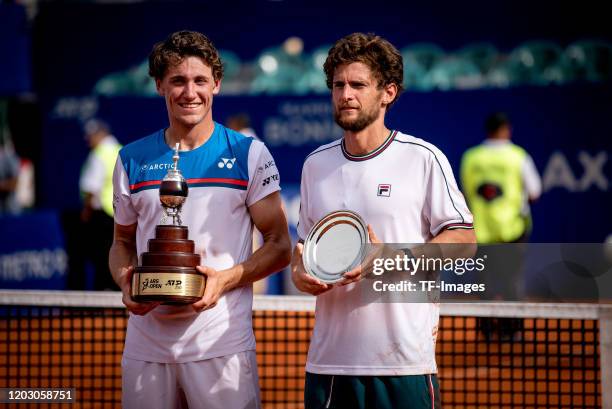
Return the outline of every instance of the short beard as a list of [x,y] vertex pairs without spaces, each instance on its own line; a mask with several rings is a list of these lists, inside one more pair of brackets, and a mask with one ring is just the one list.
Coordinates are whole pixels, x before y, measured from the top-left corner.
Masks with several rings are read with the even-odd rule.
[[[380,113],[378,106],[374,106],[371,111],[360,111],[356,119],[352,119],[348,120],[341,117],[341,110],[334,106],[334,120],[343,130],[351,132],[359,132],[367,127],[377,120]],[[382,91],[381,93],[380,97],[382,97]]]
[[355,119],[351,119],[347,120],[342,118],[338,109],[334,113],[334,117],[335,121],[343,130],[353,132],[357,132],[361,131],[367,127],[371,124],[378,118],[379,112],[376,111],[372,112],[365,112],[360,115]]

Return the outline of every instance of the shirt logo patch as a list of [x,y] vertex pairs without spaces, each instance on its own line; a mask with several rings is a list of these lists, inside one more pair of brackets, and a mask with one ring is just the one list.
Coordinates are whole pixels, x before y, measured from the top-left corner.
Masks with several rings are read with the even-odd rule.
[[112,204],[114,212],[116,212],[116,209],[118,204],[120,200],[119,195],[117,193],[113,193],[113,200]]
[[222,161],[218,162],[218,167],[221,168],[225,168],[230,169],[233,167],[236,160],[236,158],[221,158],[221,160]]
[[391,185],[389,184],[380,184],[378,185],[377,196],[390,197],[391,189]]
[[273,181],[278,181],[279,179],[279,175],[277,174],[275,174],[271,176],[264,179],[262,183],[262,186],[266,186],[267,185]]
[[141,166],[140,171],[141,172],[151,171],[156,170],[165,170],[174,168],[172,163],[152,163],[150,164],[145,164]]

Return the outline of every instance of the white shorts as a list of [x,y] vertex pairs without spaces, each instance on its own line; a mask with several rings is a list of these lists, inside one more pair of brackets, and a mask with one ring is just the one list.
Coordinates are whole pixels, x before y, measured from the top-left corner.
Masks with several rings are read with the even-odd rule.
[[179,409],[183,408],[196,409],[261,409],[255,351],[245,351],[236,354],[194,362],[167,364],[141,361],[123,357],[122,362],[122,409]]

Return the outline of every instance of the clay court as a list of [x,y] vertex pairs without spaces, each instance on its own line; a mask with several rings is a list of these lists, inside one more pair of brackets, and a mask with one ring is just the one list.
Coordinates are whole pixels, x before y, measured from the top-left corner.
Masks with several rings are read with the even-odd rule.
[[[437,358],[443,403],[445,408],[515,408],[602,408],[599,333],[596,307],[573,305],[550,305],[538,306],[501,304],[481,310],[493,316],[507,315],[523,311],[523,328],[519,339],[508,341],[493,338],[487,341],[477,328],[478,305],[443,305],[437,344]],[[127,316],[117,297],[91,295],[84,306],[67,306],[73,297],[58,293],[47,300],[47,306],[40,306],[45,297],[39,296],[37,306],[1,306],[3,317],[0,326],[0,387],[55,387],[76,388],[75,408],[120,408],[121,390],[120,366]],[[253,321],[256,338],[262,400],[265,408],[301,408],[305,363],[310,335],[314,324],[313,301],[304,297],[256,297]],[[41,407],[35,404],[14,404],[14,408]],[[44,404],[52,409],[60,404]],[[537,316],[547,314],[552,315],[547,318]]]

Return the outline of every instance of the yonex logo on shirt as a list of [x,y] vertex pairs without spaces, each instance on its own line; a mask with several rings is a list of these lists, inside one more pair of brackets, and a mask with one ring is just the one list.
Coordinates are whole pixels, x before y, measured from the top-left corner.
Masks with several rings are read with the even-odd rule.
[[233,167],[236,160],[236,158],[221,158],[221,160],[222,161],[218,162],[218,167],[221,168],[225,168],[230,169]]
[[279,175],[277,174],[275,174],[271,176],[264,179],[262,183],[262,186],[266,186],[267,185],[273,180],[278,181],[279,179]]
[[391,185],[389,184],[380,184],[378,185],[377,196],[390,197],[391,187]]

